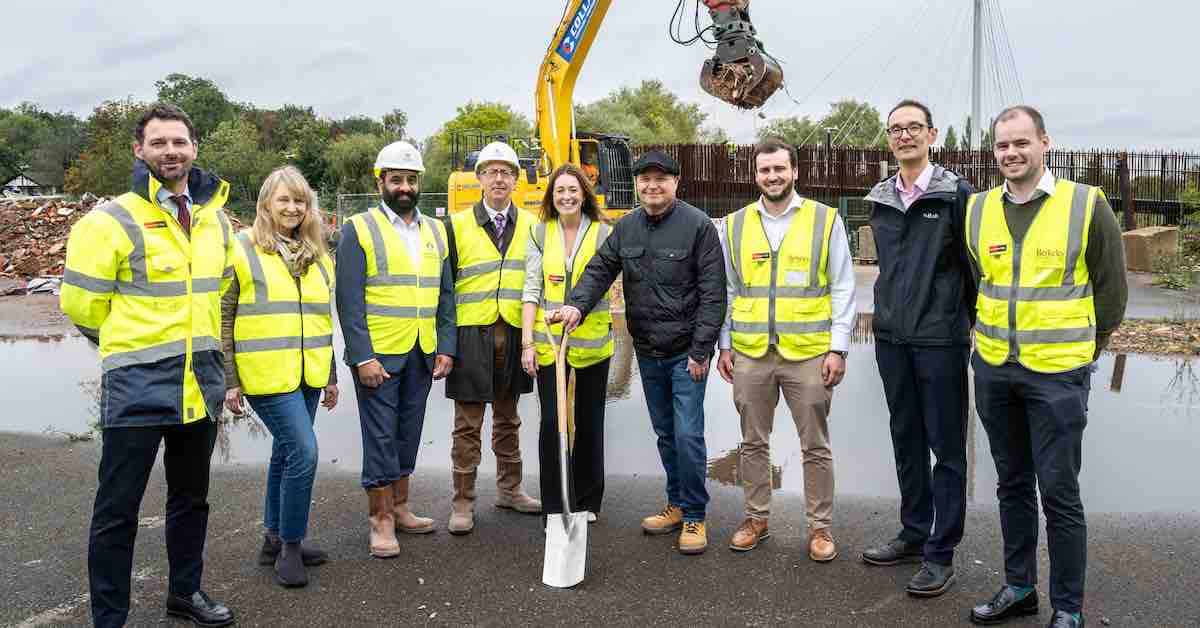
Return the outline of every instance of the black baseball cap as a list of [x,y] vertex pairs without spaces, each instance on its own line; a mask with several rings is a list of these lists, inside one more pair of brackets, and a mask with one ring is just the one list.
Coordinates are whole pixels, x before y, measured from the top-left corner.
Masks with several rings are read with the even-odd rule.
[[668,154],[659,150],[652,150],[640,156],[635,162],[632,167],[632,173],[636,176],[649,169],[656,168],[665,172],[671,175],[680,176],[680,169],[678,163]]

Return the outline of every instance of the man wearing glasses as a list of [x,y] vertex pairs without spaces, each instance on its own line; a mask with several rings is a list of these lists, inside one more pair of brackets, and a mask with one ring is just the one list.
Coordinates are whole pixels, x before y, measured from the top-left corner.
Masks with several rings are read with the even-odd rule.
[[[862,559],[871,565],[922,564],[905,589],[913,597],[935,597],[947,591],[954,581],[953,555],[964,529],[966,486],[966,430],[968,418],[967,369],[976,287],[966,250],[964,225],[966,202],[975,189],[958,175],[930,162],[929,149],[938,136],[929,108],[915,100],[903,100],[888,114],[887,141],[900,166],[897,174],[877,184],[865,200],[872,201],[871,225],[878,253],[879,275],[875,285],[873,326],[877,362],[890,414],[890,427],[901,497],[900,514],[902,529],[895,538],[863,552]],[[930,452],[937,458],[931,473]]]
[[457,358],[446,384],[446,396],[456,401],[451,456],[454,493],[448,528],[452,534],[467,534],[473,530],[476,470],[481,458],[481,429],[486,404],[492,403],[492,447],[497,463],[497,506],[527,513],[541,513],[541,503],[523,492],[517,401],[520,394],[532,391],[532,379],[521,369],[521,300],[524,288],[526,243],[536,217],[513,204],[512,197],[521,168],[515,151],[504,142],[493,142],[480,150],[476,167],[484,198],[469,211],[460,212],[447,219],[450,265],[454,278],[457,325]]

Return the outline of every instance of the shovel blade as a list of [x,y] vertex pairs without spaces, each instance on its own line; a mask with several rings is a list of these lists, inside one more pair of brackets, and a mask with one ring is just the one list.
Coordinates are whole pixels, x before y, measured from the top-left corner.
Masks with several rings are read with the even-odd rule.
[[575,586],[584,579],[586,560],[587,536],[587,512],[577,512],[569,515],[553,514],[548,515],[547,520],[543,576],[543,583],[549,586],[559,588],[567,588]]

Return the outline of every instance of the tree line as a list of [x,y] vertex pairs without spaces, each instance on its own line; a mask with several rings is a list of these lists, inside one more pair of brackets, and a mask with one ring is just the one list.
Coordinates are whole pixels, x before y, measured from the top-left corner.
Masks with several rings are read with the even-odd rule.
[[[260,183],[273,168],[288,163],[298,166],[321,195],[374,192],[371,170],[377,151],[392,141],[404,138],[421,146],[426,164],[425,192],[444,192],[451,165],[451,136],[457,131],[473,130],[525,139],[534,133],[529,117],[501,102],[466,102],[430,138],[410,138],[406,111],[397,108],[378,118],[359,115],[337,119],[322,117],[310,106],[287,104],[275,110],[233,101],[213,80],[174,73],[154,83],[157,100],[178,105],[193,118],[201,148],[197,164],[230,181],[232,206],[246,211],[253,206]],[[0,111],[0,184],[23,172],[42,185],[58,187],[69,194],[115,195],[127,189],[133,158],[130,148],[135,121],[147,103],[128,98],[103,102],[84,120],[72,113],[46,111],[31,102]],[[730,137],[721,127],[706,124],[707,116],[697,104],[684,102],[654,79],[616,89],[600,100],[576,106],[577,129],[626,135],[634,145],[657,144],[727,143]],[[772,120],[757,131],[759,136],[775,135],[795,144],[832,142],[842,147],[886,146],[882,113],[868,104],[846,99],[832,104],[830,112],[821,118],[789,117]],[[946,139],[956,138],[951,128]]]

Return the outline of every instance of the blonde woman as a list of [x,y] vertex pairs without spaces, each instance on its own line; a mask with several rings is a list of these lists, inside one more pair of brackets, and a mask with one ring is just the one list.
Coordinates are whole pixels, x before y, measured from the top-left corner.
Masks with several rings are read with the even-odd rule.
[[287,588],[307,585],[306,567],[326,562],[326,553],[300,545],[306,535],[318,450],[313,424],[322,388],[324,408],[333,409],[338,399],[333,353],[330,302],[334,270],[326,248],[313,190],[296,167],[286,166],[274,170],[261,186],[253,228],[239,233],[234,248],[234,279],[222,302],[222,341],[226,364],[226,407],[237,415],[243,412],[243,395],[273,436],[272,456],[268,468],[264,518],[265,536],[258,563],[274,565],[277,581]]

